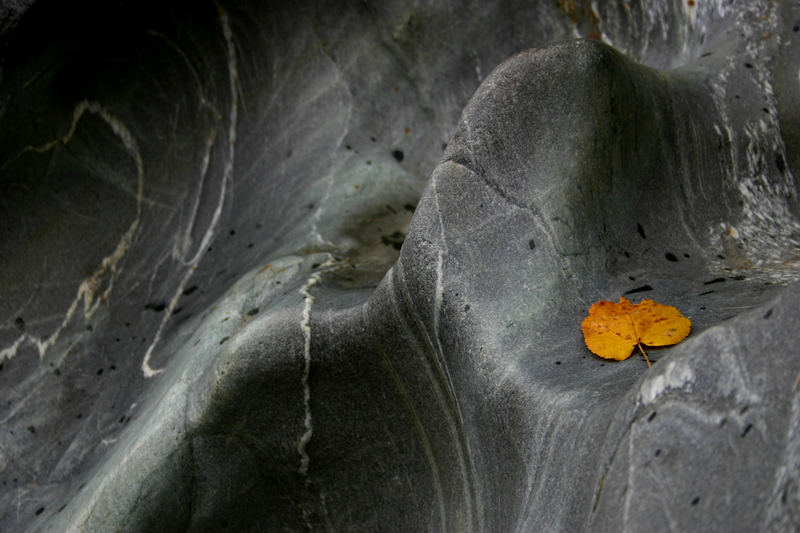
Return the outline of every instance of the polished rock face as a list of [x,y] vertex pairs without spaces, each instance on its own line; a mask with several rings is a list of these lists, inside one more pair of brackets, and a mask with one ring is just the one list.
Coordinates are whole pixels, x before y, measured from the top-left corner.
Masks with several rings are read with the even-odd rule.
[[[60,2],[9,1],[0,11],[2,54],[0,133],[0,418],[0,529],[7,531],[622,531],[786,531],[800,528],[800,313],[800,206],[793,172],[800,167],[800,8],[787,2],[530,2],[524,5],[442,2],[423,7],[401,2],[352,3],[184,2]],[[677,306],[693,323],[692,335],[674,347],[651,350],[652,370],[638,356],[619,363],[600,359],[586,350],[579,326],[591,303],[625,296]]]

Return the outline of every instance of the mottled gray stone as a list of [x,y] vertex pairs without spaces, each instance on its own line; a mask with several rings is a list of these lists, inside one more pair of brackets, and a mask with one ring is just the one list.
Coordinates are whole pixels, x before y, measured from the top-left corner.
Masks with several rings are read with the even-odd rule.
[[[446,1],[430,6],[381,3],[74,3],[8,2],[0,12],[3,66],[0,106],[0,529],[11,531],[791,531],[800,528],[800,359],[797,354],[800,226],[794,170],[800,165],[798,7],[784,2],[547,2],[474,4]],[[579,326],[591,302],[625,295],[675,305],[694,322],[691,337],[673,347],[650,350],[651,369],[637,356],[623,362],[603,361],[585,349]]]

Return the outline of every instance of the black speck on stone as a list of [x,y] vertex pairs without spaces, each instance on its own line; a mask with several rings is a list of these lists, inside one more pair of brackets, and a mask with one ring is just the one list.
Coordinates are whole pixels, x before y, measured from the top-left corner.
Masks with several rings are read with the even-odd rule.
[[393,157],[399,162],[402,162],[404,158],[404,153],[400,150],[394,150],[392,153]]
[[744,438],[749,432],[752,428],[752,424],[748,424],[744,429],[741,434],[741,437]]
[[155,311],[157,312],[162,311],[167,308],[167,304],[164,302],[150,302],[146,304],[145,304],[144,308],[149,310],[151,311]]
[[764,319],[768,319],[772,316],[773,312],[773,309],[769,309],[764,315],[763,317]]
[[639,223],[637,223],[636,228],[637,226],[637,231],[644,240],[646,237],[646,235],[643,226]]
[[315,269],[319,267],[320,265],[320,263],[313,263],[311,267],[313,269]]
[[561,363],[561,361],[555,361],[556,366],[557,365],[560,365]]
[[469,304],[466,304],[464,308],[464,311],[469,311],[471,307],[470,306]]
[[408,203],[404,205],[404,209],[409,212],[414,213],[416,208],[416,206],[412,204]]
[[399,231],[395,231],[390,235],[386,235],[381,237],[382,243],[387,246],[392,246],[394,249],[399,250],[401,249],[405,238],[405,234]]
[[198,286],[194,285],[185,289],[183,292],[184,295],[189,295],[196,291],[198,288]]
[[647,417],[647,421],[650,422],[656,417],[657,413],[658,412],[654,411]]
[[24,331],[25,329],[25,323],[22,317],[18,317],[14,320],[14,324],[16,328],[20,331]]
[[670,261],[675,262],[679,261],[678,260],[678,259],[674,254],[670,252],[666,252],[665,254],[665,258]]
[[377,138],[373,136],[369,138],[371,139],[370,140],[373,142],[377,142]]
[[792,30],[794,32],[798,32],[800,29],[800,25],[795,25]]
[[528,243],[530,249],[533,250],[535,249],[535,241],[532,239],[530,239]]
[[645,285],[638,287],[625,292],[625,294],[631,294],[653,290],[653,287],[649,285]]
[[256,307],[247,312],[248,317],[249,316],[253,316],[257,314],[258,314],[260,308]]
[[699,503],[700,499],[700,497],[695,497],[691,500],[690,504],[691,506],[695,506]]
[[707,290],[709,291],[705,291],[697,295],[700,296],[704,296],[716,292],[713,290]]
[[236,231],[232,229],[233,230],[230,230],[229,234],[230,236],[234,236],[236,233]]
[[785,161],[781,153],[776,153],[775,156],[776,161],[776,165],[778,169],[781,173],[785,172],[786,168]]
[[654,456],[658,457],[661,453],[661,450],[660,449],[656,449],[654,453]]
[[227,336],[221,339],[219,343],[221,345],[225,343],[231,337]]
[[703,285],[708,285],[725,282],[725,278],[719,277],[718,277],[703,283],[705,284]]
[[103,369],[101,368],[97,370],[96,375],[102,375],[103,371]]
[[36,430],[34,426],[32,425],[30,426],[28,426],[27,429],[31,434],[35,434],[36,432]]
[[745,64],[744,62],[744,66],[749,69],[753,67],[754,66],[750,63],[746,62]]
[[42,514],[44,512],[45,508],[46,507],[40,507],[35,511],[35,515],[38,516]]

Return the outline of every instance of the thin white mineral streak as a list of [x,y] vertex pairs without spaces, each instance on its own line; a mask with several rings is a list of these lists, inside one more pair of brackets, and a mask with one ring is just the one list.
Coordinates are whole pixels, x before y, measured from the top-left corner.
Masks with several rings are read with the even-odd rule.
[[[304,432],[298,441],[297,450],[301,458],[298,473],[309,483],[307,478],[310,460],[306,448],[313,435],[313,423],[310,405],[311,393],[308,381],[311,367],[311,312],[315,299],[310,290],[313,286],[319,284],[323,270],[319,270],[311,275],[299,291],[304,297],[304,304],[300,326],[304,340],[304,368],[301,377],[301,384],[303,392],[304,416]],[[331,258],[321,265],[322,269],[334,265],[335,260]]]
[[[237,61],[232,32],[226,12],[218,5],[218,9],[223,35],[226,41],[230,91],[231,95],[231,106],[229,115],[228,152],[221,181],[218,202],[212,217],[194,256],[188,263],[188,267],[172,297],[152,342],[145,353],[141,366],[142,373],[145,378],[152,378],[165,370],[163,368],[154,369],[149,365],[154,349],[158,344],[165,327],[173,313],[186,286],[194,273],[215,235],[217,230],[226,198],[228,185],[233,179],[233,174],[239,99]],[[202,174],[203,182],[208,166],[208,161],[215,138],[213,132],[208,138],[206,155],[203,161]],[[195,224],[193,215],[191,224]]]
[[[72,302],[64,315],[60,325],[48,336],[40,338],[25,332],[11,344],[0,351],[0,361],[13,358],[24,343],[32,344],[38,351],[40,358],[44,357],[48,349],[55,345],[64,329],[69,325],[83,301],[83,314],[85,318],[91,318],[98,308],[101,302],[108,299],[113,289],[115,280],[122,270],[121,262],[132,245],[141,220],[143,193],[143,163],[138,146],[130,131],[120,120],[99,104],[84,100],[75,107],[70,128],[65,136],[38,147],[29,146],[23,151],[43,153],[70,142],[83,115],[87,112],[94,114],[106,122],[125,147],[128,154],[135,162],[137,172],[136,199],[136,216],[112,253],[103,258],[99,267],[88,277],[82,281]],[[101,291],[103,279],[107,274],[108,280],[105,289]]]

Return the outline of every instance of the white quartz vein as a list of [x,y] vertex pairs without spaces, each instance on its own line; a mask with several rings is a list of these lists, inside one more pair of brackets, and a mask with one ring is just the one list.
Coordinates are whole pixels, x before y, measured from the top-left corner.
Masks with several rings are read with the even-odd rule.
[[[303,425],[305,430],[298,442],[297,449],[300,459],[300,465],[298,469],[298,474],[305,478],[308,484],[308,472],[310,461],[306,448],[313,435],[313,422],[310,404],[311,394],[308,380],[311,368],[311,312],[315,299],[309,290],[319,283],[324,269],[313,273],[299,290],[304,298],[304,304],[300,326],[304,340],[304,366],[301,378],[301,384],[303,393],[304,415]],[[325,269],[334,266],[335,262],[332,257],[319,267]]]
[[[136,216],[111,253],[103,258],[100,264],[91,275],[83,280],[78,287],[74,298],[64,315],[60,324],[49,336],[37,337],[28,333],[23,333],[10,345],[0,351],[0,361],[16,356],[19,348],[25,344],[33,345],[38,351],[40,358],[44,357],[48,349],[55,345],[63,331],[73,319],[83,302],[82,310],[84,318],[91,318],[103,301],[107,300],[113,289],[115,280],[122,271],[121,262],[131,247],[141,221],[143,194],[143,180],[144,176],[142,159],[138,146],[129,129],[116,117],[98,103],[84,100],[75,107],[70,128],[63,137],[37,147],[29,146],[23,152],[33,151],[39,153],[43,153],[70,142],[83,115],[88,112],[97,116],[109,125],[111,129],[123,144],[128,154],[136,165],[137,179],[135,195],[136,199]],[[109,276],[103,289],[103,276]]]
[[[216,235],[225,202],[228,198],[228,185],[232,183],[234,166],[236,137],[238,120],[239,94],[238,87],[238,74],[235,44],[226,12],[217,4],[220,22],[227,49],[227,59],[229,79],[230,101],[228,140],[228,151],[223,171],[217,205],[207,228],[195,254],[186,266],[188,267],[182,278],[171,299],[156,333],[144,356],[141,367],[144,378],[151,378],[163,372],[164,368],[154,369],[149,365],[154,349],[159,343],[164,330],[188,282],[196,270],[197,266],[205,255],[209,245]],[[208,150],[203,162],[203,175],[207,169],[211,145],[214,139],[209,136]]]

